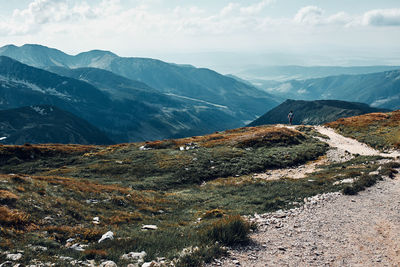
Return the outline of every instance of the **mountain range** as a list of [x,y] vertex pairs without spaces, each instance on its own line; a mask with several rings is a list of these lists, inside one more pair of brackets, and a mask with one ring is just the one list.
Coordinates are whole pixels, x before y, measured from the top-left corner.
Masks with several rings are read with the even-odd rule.
[[[235,127],[243,124],[224,106],[166,95],[139,82],[135,82],[107,71],[96,69],[79,69],[71,72],[71,77],[74,71],[78,73],[82,80],[78,80],[26,65],[7,57],[0,56],[0,109],[6,109],[43,104],[56,106],[86,120],[103,131],[115,142],[126,142],[136,140],[147,140],[162,139],[170,137],[180,137],[205,133]],[[102,90],[87,81],[87,79],[101,86]]]
[[400,69],[400,66],[351,66],[347,67],[341,66],[304,66],[290,65],[284,66],[260,66],[248,67],[234,74],[254,83],[263,84],[267,84],[272,81],[277,81],[282,82],[292,80],[302,80],[318,78],[322,78],[330,76],[351,75],[368,74]]
[[288,124],[288,112],[293,111],[294,113],[293,124],[298,125],[302,124],[307,125],[316,125],[334,121],[340,118],[362,115],[363,114],[377,112],[387,112],[390,110],[384,109],[374,108],[362,103],[333,100],[318,100],[314,101],[294,100],[289,99],[266,113],[256,120],[249,124],[249,126],[255,126],[271,124]]
[[0,110],[0,136],[2,139],[1,143],[6,144],[44,143],[55,143],[78,144],[89,144],[104,145],[113,143],[104,133],[86,121],[70,113],[53,106],[41,105],[32,106],[6,110]]
[[0,48],[0,55],[7,56],[26,64],[40,68],[61,67],[72,69],[89,67],[107,70],[131,80],[142,82],[164,94],[177,98],[202,102],[207,102],[226,107],[237,120],[243,124],[253,120],[267,110],[279,104],[273,96],[248,84],[205,68],[196,68],[190,65],[179,65],[148,58],[120,57],[108,51],[95,50],[72,56],[58,50],[38,45],[24,45],[20,47],[8,45]]
[[348,75],[332,76],[323,78],[304,80],[293,80],[273,85],[265,90],[272,93],[280,97],[285,98],[303,100],[333,99],[366,103],[375,107],[390,109],[400,109],[400,69],[396,70],[376,73],[357,75]]

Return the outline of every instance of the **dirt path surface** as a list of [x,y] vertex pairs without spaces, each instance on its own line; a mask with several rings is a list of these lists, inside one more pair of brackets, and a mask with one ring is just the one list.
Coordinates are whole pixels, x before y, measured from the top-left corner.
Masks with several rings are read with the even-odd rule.
[[[333,266],[400,266],[400,174],[394,179],[386,179],[375,186],[364,191],[355,196],[346,196],[339,193],[333,193],[320,195],[307,199],[306,204],[302,207],[287,211],[282,211],[260,215],[256,215],[251,219],[259,224],[259,230],[251,235],[252,245],[242,248],[231,250],[228,258],[214,261],[210,266]],[[318,131],[331,139],[326,141],[332,147],[333,153],[332,159],[348,160],[352,154],[369,155],[380,155],[379,152],[350,138],[346,138],[336,133],[331,129],[320,127],[315,127]],[[397,156],[398,152],[390,156]]]
[[396,151],[389,153],[382,153],[372,148],[365,144],[358,142],[357,140],[345,137],[337,133],[332,129],[327,127],[319,126],[315,126],[315,129],[322,134],[327,136],[330,138],[322,141],[326,142],[332,147],[334,147],[340,150],[344,150],[350,152],[351,154],[370,155],[380,155],[386,157],[396,157],[400,156],[400,152]]

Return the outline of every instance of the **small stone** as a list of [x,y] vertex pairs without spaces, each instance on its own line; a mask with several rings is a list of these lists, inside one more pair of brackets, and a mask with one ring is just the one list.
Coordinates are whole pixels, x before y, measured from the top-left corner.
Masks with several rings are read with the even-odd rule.
[[108,239],[112,240],[113,238],[114,240],[114,236],[113,232],[109,231],[108,232],[104,234],[98,242],[99,243],[100,243]]
[[232,260],[233,263],[237,265],[241,265],[240,264],[239,260]]
[[144,230],[156,230],[159,228],[155,225],[143,225],[141,229]]
[[6,255],[6,259],[14,261],[17,261],[21,259],[23,255],[20,253],[16,253],[18,254],[8,254]]
[[83,245],[82,245],[78,243],[74,244],[68,248],[78,251],[83,251],[85,250]]
[[98,266],[101,267],[117,267],[117,264],[115,262],[111,261],[107,261],[102,263]]
[[148,254],[144,251],[140,252],[131,252],[127,254],[122,255],[121,258],[121,259],[126,260],[143,260],[147,255]]

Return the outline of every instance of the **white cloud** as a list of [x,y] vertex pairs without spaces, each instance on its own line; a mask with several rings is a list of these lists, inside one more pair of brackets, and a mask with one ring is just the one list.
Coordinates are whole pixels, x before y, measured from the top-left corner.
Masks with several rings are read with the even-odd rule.
[[317,25],[321,23],[323,19],[324,10],[316,6],[308,6],[301,8],[297,13],[294,18],[294,21],[298,23],[304,24]]
[[365,13],[363,17],[362,22],[363,25],[376,26],[400,26],[400,9],[378,9],[376,10],[372,10]]
[[356,17],[353,17],[343,11],[329,16],[325,16],[326,11],[319,7],[315,6],[307,6],[300,9],[295,16],[293,20],[295,23],[300,24],[316,26],[329,25],[344,25],[349,26],[355,21]]
[[250,15],[254,15],[258,14],[267,6],[275,2],[275,0],[264,0],[260,2],[249,6],[243,7],[240,8],[240,12],[243,14]]

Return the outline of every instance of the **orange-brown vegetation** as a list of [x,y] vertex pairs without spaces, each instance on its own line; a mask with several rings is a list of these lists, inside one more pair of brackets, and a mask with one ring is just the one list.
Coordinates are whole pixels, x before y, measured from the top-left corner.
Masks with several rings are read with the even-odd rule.
[[197,136],[173,140],[146,142],[146,147],[157,149],[158,148],[178,148],[187,144],[196,143],[198,146],[211,148],[219,146],[229,146],[244,147],[257,145],[260,146],[267,144],[281,143],[290,144],[296,143],[295,138],[302,138],[303,134],[297,130],[279,127],[263,126],[257,127],[244,127],[236,129],[219,132],[203,136]]
[[104,233],[104,229],[92,228],[85,228],[81,226],[50,226],[42,228],[42,229],[53,235],[56,239],[60,239],[65,240],[72,237],[78,237],[82,240],[92,241],[96,241],[101,238],[101,237]]
[[204,213],[202,217],[203,219],[212,218],[219,218],[223,217],[226,213],[224,210],[220,209],[211,209],[213,210],[209,210]]
[[374,123],[381,122],[388,123],[390,118],[389,114],[383,113],[369,113],[371,114],[366,114],[358,116],[351,117],[345,118],[341,118],[336,121],[332,122],[326,124],[327,126],[335,128],[341,125],[345,126],[358,127],[363,128],[361,127],[366,127]]
[[13,204],[18,200],[18,196],[13,193],[6,190],[0,190],[0,204],[3,204],[8,205]]
[[9,209],[8,207],[4,206],[0,206],[0,225],[18,229],[24,228],[30,224],[30,219],[29,215],[21,211]]
[[138,221],[142,221],[143,220],[143,216],[140,213],[136,212],[114,212],[115,215],[108,219],[107,220],[108,224],[112,225],[116,225]]

